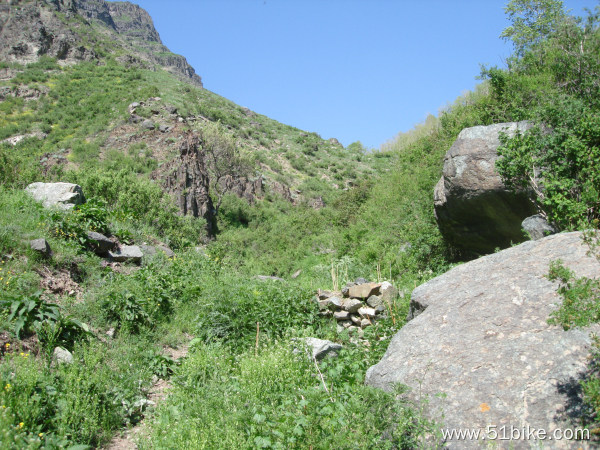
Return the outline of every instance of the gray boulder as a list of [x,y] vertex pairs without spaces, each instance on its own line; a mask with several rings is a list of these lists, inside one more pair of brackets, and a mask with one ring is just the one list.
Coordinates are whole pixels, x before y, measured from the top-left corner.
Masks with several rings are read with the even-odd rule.
[[92,231],[89,231],[87,234],[89,244],[94,252],[99,255],[104,255],[114,248],[116,242],[114,242],[104,235],[100,233]]
[[73,363],[73,355],[67,349],[60,347],[55,347],[53,354],[52,361],[54,365],[61,364],[69,364]]
[[316,338],[309,337],[304,339],[304,341],[311,353],[312,358],[316,359],[318,362],[326,357],[333,357],[337,356],[339,351],[343,348],[342,345],[334,343],[330,341]]
[[[366,384],[392,391],[395,382],[409,385],[408,396],[414,400],[428,399],[427,414],[450,428],[484,429],[488,424],[540,428],[550,433],[557,428],[564,427],[582,410],[578,380],[585,373],[589,355],[590,333],[600,331],[599,325],[565,331],[559,326],[549,325],[546,319],[562,300],[557,293],[557,286],[546,278],[550,262],[559,258],[579,276],[600,277],[600,262],[586,255],[587,248],[581,241],[581,233],[555,234],[537,241],[531,241],[459,266],[415,289],[412,295],[410,321],[395,335],[381,361],[367,371]],[[448,441],[451,448],[479,448],[474,441]]]
[[71,209],[76,205],[83,203],[85,200],[81,187],[76,184],[62,182],[48,183],[37,182],[29,185],[25,189],[36,201],[41,202],[45,208],[57,208],[65,210]]
[[126,245],[122,245],[117,249],[109,251],[108,254],[113,261],[120,262],[129,262],[140,263],[143,256],[143,254],[140,247],[134,245],[130,246]]
[[276,281],[283,282],[286,281],[282,278],[274,276],[258,275],[254,278],[256,278],[262,281]]
[[555,234],[558,230],[548,223],[546,219],[542,215],[538,214],[527,218],[521,224],[522,228],[526,233],[533,240],[537,240],[549,235]]
[[155,123],[152,121],[148,119],[147,119],[142,122],[142,128],[149,130],[154,130],[155,128]]
[[527,122],[514,122],[483,126],[478,126],[462,130],[457,139],[444,157],[443,175],[434,189],[434,203],[435,213],[440,230],[445,237],[467,253],[472,255],[492,253],[497,247],[506,248],[515,243],[523,242],[525,237],[521,229],[522,220],[536,213],[536,209],[526,192],[515,192],[508,189],[503,183],[495,167],[495,163],[498,158],[497,150],[500,144],[499,136],[502,131],[510,136],[515,134],[517,130],[524,131],[532,126]]
[[45,257],[48,257],[52,254],[51,249],[47,241],[43,238],[38,238],[40,239],[31,240],[30,243],[30,248],[34,251]]
[[139,246],[144,256],[147,257],[156,255],[159,252],[163,253],[167,258],[171,258],[175,256],[175,253],[169,248],[165,246],[161,245],[152,246],[152,245],[143,244]]

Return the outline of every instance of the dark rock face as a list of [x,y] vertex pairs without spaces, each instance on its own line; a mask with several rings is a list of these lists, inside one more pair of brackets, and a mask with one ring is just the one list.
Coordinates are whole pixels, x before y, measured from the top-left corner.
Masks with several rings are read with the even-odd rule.
[[[570,387],[578,387],[578,378],[585,372],[589,353],[590,333],[600,331],[600,325],[564,331],[560,326],[548,325],[547,318],[562,300],[556,293],[557,286],[546,278],[550,262],[559,258],[579,276],[600,277],[600,263],[586,254],[587,246],[582,244],[580,232],[553,235],[537,241],[531,241],[459,266],[419,287],[412,293],[410,321],[393,338],[382,360],[367,371],[366,384],[390,390],[395,382],[406,384],[412,389],[408,395],[413,399],[429,398],[428,414],[451,428],[484,428],[488,425],[544,428],[548,433],[559,427],[565,428],[565,421],[577,413],[577,405],[581,406],[581,398],[567,395]],[[478,448],[478,442],[451,441],[450,448]]]
[[43,2],[14,2],[16,5],[0,5],[0,60],[27,63],[36,61],[40,56],[47,55],[72,63],[83,60],[95,60],[99,57],[81,38],[57,17],[56,11],[63,13],[69,19],[78,14],[87,21],[97,23],[104,27],[114,40],[128,52],[127,59],[136,66],[147,67],[157,64],[182,79],[202,87],[201,79],[183,56],[171,53],[162,43],[151,18],[145,10],[129,2],[108,2],[104,0],[54,0]]
[[166,178],[164,184],[167,191],[175,195],[178,199],[179,208],[182,215],[191,215],[195,217],[203,217],[207,223],[207,233],[212,237],[216,231],[216,224],[214,207],[209,192],[209,176],[205,165],[204,156],[200,149],[200,140],[197,136],[190,133],[183,141],[180,148],[180,158],[170,162],[166,172]]
[[518,130],[524,131],[530,126],[526,121],[468,128],[463,130],[444,158],[443,175],[434,189],[434,204],[436,216],[440,230],[447,239],[470,254],[485,254],[493,252],[496,247],[505,248],[526,239],[521,229],[522,220],[536,213],[536,208],[526,192],[511,192],[503,183],[495,168],[495,162],[498,158],[497,149],[500,144],[499,137],[500,131],[512,136]]
[[252,181],[245,177],[239,177],[235,178],[229,175],[220,180],[220,186],[223,191],[231,192],[237,196],[246,200],[250,203],[252,203],[258,198],[262,198],[264,194],[264,189],[262,176]]

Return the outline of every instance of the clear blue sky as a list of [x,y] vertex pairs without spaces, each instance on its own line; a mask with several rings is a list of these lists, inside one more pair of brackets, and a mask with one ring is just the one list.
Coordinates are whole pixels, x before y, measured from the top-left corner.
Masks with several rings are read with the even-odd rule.
[[[345,145],[358,141],[371,148],[377,148],[399,132],[408,130],[476,84],[480,64],[503,66],[512,48],[498,37],[507,24],[503,9],[507,0],[164,0],[132,0],[150,13],[163,42],[171,51],[184,55],[202,78],[206,88],[239,104],[284,123],[309,131],[317,132],[324,138],[336,137]],[[594,8],[597,0],[566,0],[564,5],[580,16],[584,7]]]

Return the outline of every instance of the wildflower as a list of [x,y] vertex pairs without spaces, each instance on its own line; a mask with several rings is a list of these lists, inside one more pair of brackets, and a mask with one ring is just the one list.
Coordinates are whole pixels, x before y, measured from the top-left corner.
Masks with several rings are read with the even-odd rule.
[[10,343],[6,343],[5,346],[7,350],[10,346]]
[[5,386],[5,391],[9,391],[11,388],[11,386],[8,382]]
[[24,424],[23,422],[20,422],[18,426],[18,428],[23,428]]
[[43,437],[43,433],[40,432],[38,435],[41,439]]

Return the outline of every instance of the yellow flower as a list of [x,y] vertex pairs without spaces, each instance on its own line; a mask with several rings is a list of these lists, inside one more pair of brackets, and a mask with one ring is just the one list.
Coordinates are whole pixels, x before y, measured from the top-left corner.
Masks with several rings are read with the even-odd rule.
[[11,387],[11,386],[10,384],[6,384],[5,388],[3,388],[7,391],[9,391]]
[[6,343],[5,346],[7,349],[10,347],[10,343]]
[[39,433],[39,435],[38,435],[40,438],[43,437],[43,433]]
[[18,426],[19,428],[23,428],[24,424],[23,422],[20,422]]

